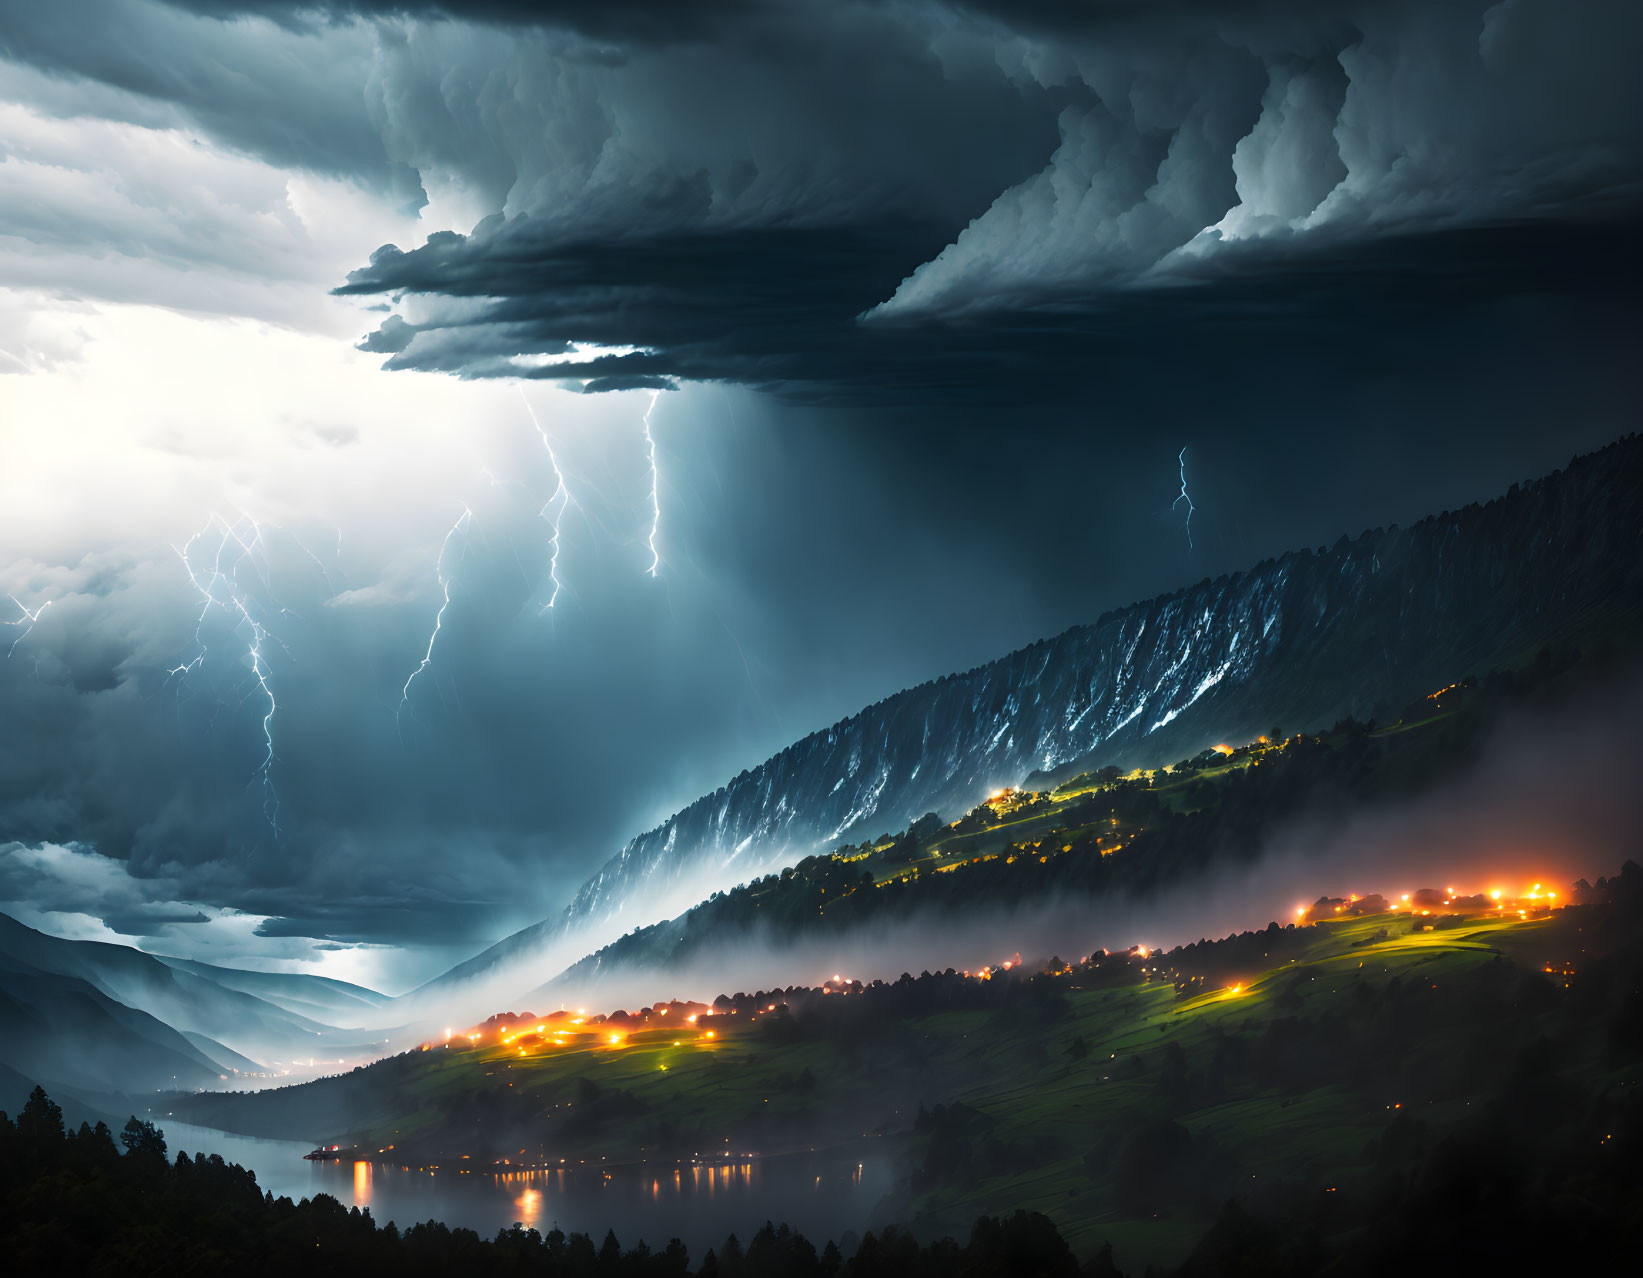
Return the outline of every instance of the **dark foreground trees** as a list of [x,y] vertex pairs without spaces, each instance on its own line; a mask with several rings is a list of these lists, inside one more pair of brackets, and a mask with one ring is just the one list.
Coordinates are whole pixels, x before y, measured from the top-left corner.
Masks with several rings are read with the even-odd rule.
[[[262,1192],[253,1173],[214,1156],[168,1158],[162,1131],[133,1117],[117,1139],[104,1123],[67,1130],[58,1107],[37,1087],[15,1122],[0,1113],[0,1255],[12,1275],[283,1275],[308,1272],[403,1278],[504,1275],[591,1278],[1120,1278],[1109,1248],[1079,1262],[1048,1216],[1027,1212],[976,1221],[964,1245],[946,1237],[923,1244],[893,1225],[869,1234],[847,1254],[767,1222],[745,1245],[733,1237],[695,1261],[676,1239],[660,1249],[558,1231],[504,1230],[491,1240],[432,1221],[401,1231],[324,1194],[295,1203]],[[1398,1119],[1377,1142],[1380,1171],[1358,1192],[1248,1207],[1230,1201],[1175,1274],[1180,1276],[1358,1274],[1625,1272],[1643,1247],[1643,1091],[1634,1081],[1597,1097],[1567,1084],[1550,1048],[1522,1054],[1509,1086],[1468,1121],[1438,1140],[1416,1119]],[[1169,1155],[1181,1135],[1154,1132],[1144,1144],[1156,1167],[1135,1151],[1140,1191],[1162,1199],[1183,1187],[1191,1160]],[[1584,1136],[1599,1111],[1601,1140]]]
[[745,1245],[733,1237],[695,1263],[676,1239],[656,1251],[641,1243],[625,1250],[611,1232],[598,1246],[587,1235],[510,1229],[490,1240],[432,1221],[401,1231],[323,1194],[297,1202],[263,1193],[253,1173],[213,1155],[168,1159],[162,1131],[133,1117],[117,1139],[104,1123],[66,1130],[60,1108],[37,1087],[15,1122],[0,1113],[0,1250],[10,1275],[287,1275],[309,1272],[402,1278],[539,1274],[545,1278],[775,1278],[930,1278],[961,1273],[982,1278],[1077,1278],[1079,1266],[1051,1220],[1034,1212],[979,1220],[964,1246],[946,1238],[923,1246],[894,1227],[868,1234],[848,1258],[831,1242],[820,1249],[785,1225],[765,1224]]

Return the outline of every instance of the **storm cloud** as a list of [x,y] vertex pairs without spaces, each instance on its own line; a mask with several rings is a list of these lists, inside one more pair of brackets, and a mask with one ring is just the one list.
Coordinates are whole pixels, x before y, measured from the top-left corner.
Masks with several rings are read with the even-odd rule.
[[[904,686],[978,663],[1121,604],[1288,549],[1493,495],[1635,425],[1640,137],[1638,7],[1594,0],[1574,20],[1551,0],[937,3],[481,3],[78,0],[9,7],[0,21],[0,503],[0,907],[183,950],[281,958],[380,944],[418,952],[413,980],[550,911],[627,838],[792,741]],[[178,553],[209,517],[256,520],[265,553],[238,583],[269,639],[254,656],[246,618],[203,603]],[[1172,502],[1185,464],[1198,510],[1190,549]],[[657,390],[654,474],[640,419]],[[544,611],[553,555],[565,593]]]
[[[897,4],[559,4],[281,3],[105,5],[86,0],[75,23],[44,7],[8,17],[0,51],[49,85],[35,94],[48,111],[74,81],[129,119],[183,121],[265,162],[356,181],[395,200],[439,204],[456,225],[425,243],[389,244],[348,277],[345,293],[389,296],[399,307],[363,344],[403,369],[576,379],[600,390],[721,377],[814,397],[903,398],[931,350],[958,348],[966,387],[1061,369],[1076,356],[1100,359],[1113,334],[1147,322],[1151,292],[1192,290],[1201,309],[1224,310],[1295,272],[1358,271],[1383,247],[1395,269],[1415,238],[1445,234],[1443,278],[1406,271],[1401,288],[1428,296],[1458,274],[1496,272],[1499,260],[1452,233],[1505,226],[1554,227],[1553,244],[1593,225],[1635,223],[1643,168],[1643,99],[1631,68],[1643,42],[1643,17],[1625,0],[1594,0],[1574,22],[1553,0],[1289,3]],[[1278,292],[1273,305],[1312,312],[1311,298]]]
[[[1209,15],[1194,6],[1111,6],[1097,23],[1042,9],[1018,31],[1005,14],[938,19],[932,6],[893,6],[868,18],[854,9],[793,41],[813,11],[750,51],[731,30],[690,51],[636,49],[616,67],[589,73],[581,91],[622,105],[572,135],[551,91],[522,67],[502,89],[481,151],[514,182],[470,235],[445,234],[409,251],[385,246],[341,291],[403,300],[391,366],[494,376],[585,378],[596,388],[641,378],[730,378],[806,397],[900,398],[919,383],[1010,384],[1024,371],[1050,376],[1078,358],[1099,361],[1148,324],[1162,290],[1174,311],[1245,314],[1251,291],[1298,321],[1336,309],[1295,281],[1386,271],[1415,305],[1460,277],[1500,278],[1491,232],[1514,225],[1554,246],[1594,225],[1632,225],[1639,207],[1643,106],[1627,61],[1643,40],[1634,6],[1604,3],[1568,24],[1549,3],[1257,6]],[[516,132],[526,119],[586,166],[543,172],[539,136]],[[874,50],[848,78],[830,74],[832,40]],[[746,75],[748,57],[791,71],[780,90]],[[748,93],[758,129],[714,127]],[[636,351],[563,361],[567,344]],[[901,157],[888,187],[884,155]]]

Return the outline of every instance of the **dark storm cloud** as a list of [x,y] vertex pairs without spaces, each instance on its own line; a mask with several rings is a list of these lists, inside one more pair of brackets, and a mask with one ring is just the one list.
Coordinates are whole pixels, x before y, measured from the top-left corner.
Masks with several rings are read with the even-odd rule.
[[[469,237],[442,235],[410,253],[385,247],[339,291],[350,295],[414,291],[475,300],[480,304],[465,321],[419,329],[394,316],[363,342],[364,349],[394,352],[388,366],[491,376],[597,379],[612,388],[666,384],[662,379],[727,379],[758,384],[848,379],[874,345],[863,341],[854,319],[867,300],[884,295],[912,263],[945,243],[945,230],[906,222],[856,228],[795,228],[689,232],[640,240],[564,243],[550,227],[522,219],[488,223]],[[510,357],[519,353],[564,355],[567,337],[580,344],[641,347],[637,353],[568,360],[532,369]]]
[[201,924],[209,922],[208,916],[196,909],[172,909],[148,907],[128,913],[110,911],[102,914],[102,921],[112,932],[135,937],[153,936],[162,927],[173,924]]
[[363,89],[372,42],[361,33],[342,30],[297,32],[282,44],[262,40],[241,24],[208,22],[145,0],[74,0],[61,5],[8,5],[0,21],[0,58],[38,70],[62,87],[43,86],[44,105],[67,116],[84,108],[75,82],[105,86],[121,97],[106,97],[97,104],[109,114],[147,124],[192,122],[232,147],[276,164],[360,179],[389,192],[402,203],[420,205],[423,196],[414,168],[393,159],[363,105]]
[[[1142,334],[1285,317],[1303,326],[1340,316],[1343,304],[1326,290],[1344,280],[1353,299],[1383,271],[1418,309],[1509,268],[1550,275],[1594,223],[1628,226],[1639,212],[1643,105],[1623,49],[1643,47],[1643,20],[1633,5],[1596,4],[1573,26],[1539,0],[1457,3],[1231,7],[1153,6],[1037,7],[1028,26],[1051,35],[996,49],[1001,65],[1016,60],[1015,85],[1060,95],[1059,147],[1023,159],[1031,171],[981,210],[944,197],[836,205],[810,222],[779,212],[787,203],[741,212],[719,177],[646,179],[632,207],[595,218],[537,202],[516,188],[509,215],[407,252],[388,245],[340,291],[407,297],[415,331],[389,321],[363,347],[393,353],[389,367],[519,377],[522,357],[550,355],[530,376],[591,379],[590,388],[643,384],[633,379],[732,379],[805,397],[849,396],[899,402],[927,393],[1012,388],[1125,358]],[[919,151],[922,122],[889,119],[911,156]],[[563,360],[567,342],[639,350]]]
[[173,899],[174,882],[161,877],[144,882],[135,881],[120,862],[79,844],[28,846],[8,841],[0,844],[0,901],[10,906],[21,903],[32,909],[57,914],[81,914],[99,918],[111,931],[127,936],[151,936],[172,925],[198,925],[210,920],[197,906]]
[[623,42],[665,42],[703,37],[728,22],[745,20],[778,9],[778,0],[224,0],[165,0],[174,7],[212,17],[252,13],[285,24],[299,26],[321,15],[334,19],[350,17],[413,17],[524,26],[558,27]]
[[[971,215],[1037,164],[1053,139],[1057,93],[1000,70],[975,32],[948,32],[949,16],[922,6],[758,6],[766,19],[745,22],[733,5],[536,6],[522,28],[446,19],[440,6],[263,5],[178,7],[155,0],[83,0],[72,5],[23,7],[0,18],[0,56],[31,72],[27,93],[43,110],[74,116],[92,100],[103,113],[148,124],[182,124],[275,164],[356,179],[410,205],[439,183],[481,203],[483,213],[530,208],[581,225],[693,224],[705,213],[740,226],[838,219],[845,210]],[[678,45],[650,42],[651,17],[712,35]],[[587,27],[611,31],[614,44],[582,35]],[[512,11],[499,5],[486,16],[501,21]]]
[[627,390],[662,390],[677,389],[677,384],[666,377],[636,373],[624,374],[592,376],[583,386],[583,392],[593,394]]
[[[583,380],[595,391],[725,380],[778,391],[784,402],[699,385],[659,401],[664,573],[644,577],[648,480],[614,448],[570,476],[589,517],[566,519],[563,601],[546,620],[531,605],[548,554],[540,501],[554,490],[530,430],[460,549],[439,649],[397,725],[395,709],[434,620],[433,546],[414,574],[360,575],[335,594],[292,554],[281,648],[270,652],[281,834],[268,831],[257,781],[263,709],[231,634],[218,632],[198,678],[168,676],[190,653],[198,606],[169,551],[97,557],[34,575],[29,596],[55,605],[0,671],[0,770],[0,836],[38,848],[82,841],[103,858],[17,854],[19,896],[133,927],[149,905],[178,927],[188,901],[265,916],[264,937],[475,946],[544,913],[635,832],[790,742],[909,684],[969,666],[1133,600],[1285,550],[1488,497],[1630,427],[1638,400],[1636,5],[1469,2],[1288,4],[461,5],[329,5],[130,3],[10,6],[0,24],[0,52],[45,113],[90,111],[187,130],[286,167],[347,177],[405,203],[442,190],[479,222],[469,233],[381,249],[342,289],[396,307],[363,344],[400,370]],[[1197,510],[1190,553],[1172,505],[1183,444]],[[212,262],[255,250],[221,242]],[[316,437],[347,449],[347,425]]]
[[365,338],[360,344],[360,349],[375,353],[396,354],[403,352],[413,339],[416,331],[402,317],[395,315],[385,320],[380,327]]
[[494,926],[498,906],[494,900],[459,901],[435,895],[417,893],[414,889],[395,897],[364,897],[350,902],[304,902],[308,907],[300,918],[268,916],[256,928],[253,935],[266,938],[310,938],[338,946],[385,944],[410,947],[455,942],[459,944],[487,934]]
[[[1023,313],[994,314],[946,324],[854,322],[864,302],[941,233],[911,225],[863,231],[803,230],[686,235],[633,243],[560,243],[527,222],[487,228],[471,237],[445,236],[409,254],[387,247],[351,277],[343,293],[438,292],[467,301],[460,323],[414,328],[395,317],[361,344],[367,350],[393,352],[387,368],[450,372],[469,377],[586,378],[589,390],[671,385],[672,380],[736,380],[797,401],[909,404],[1063,396],[1098,381],[1108,404],[1117,396],[1144,406],[1171,370],[1189,362],[1198,372],[1270,358],[1275,344],[1285,350],[1381,348],[1386,359],[1403,343],[1387,334],[1396,327],[1451,329],[1458,316],[1509,299],[1608,297],[1623,304],[1643,279],[1637,224],[1588,219],[1395,236],[1375,243],[1320,244],[1273,261],[1252,250],[1253,264],[1234,253],[1196,263],[1173,290],[1129,290],[1097,299],[1071,294]],[[637,346],[635,353],[570,357],[564,336],[594,347]],[[532,366],[520,352],[552,353],[554,362]]]
[[[486,215],[472,233],[381,255],[349,280],[345,291],[391,290],[400,307],[363,345],[402,366],[480,376],[514,375],[521,355],[599,389],[721,376],[810,395],[873,390],[891,402],[919,395],[925,354],[956,353],[936,386],[996,368],[998,385],[1053,375],[1078,358],[1108,358],[1099,341],[1131,305],[1144,327],[1151,303],[1135,296],[1241,272],[1257,278],[1339,255],[1343,273],[1358,272],[1363,248],[1464,228],[1635,215],[1643,166],[1643,106],[1632,65],[1643,42],[1643,11],[1624,0],[1592,0],[1572,22],[1552,0],[1333,0],[1329,3],[847,4],[378,4],[103,5],[90,0],[71,21],[56,7],[25,8],[0,26],[0,52],[65,84],[99,85],[278,164],[348,176],[413,203],[426,191],[455,191]],[[563,359],[571,342],[644,349],[595,364]],[[1188,305],[1211,311],[1241,294],[1230,285]]]

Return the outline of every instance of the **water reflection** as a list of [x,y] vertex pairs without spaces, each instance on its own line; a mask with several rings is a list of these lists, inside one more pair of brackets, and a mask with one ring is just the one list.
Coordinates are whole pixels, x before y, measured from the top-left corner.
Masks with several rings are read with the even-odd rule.
[[519,1222],[528,1228],[535,1228],[540,1218],[542,1201],[542,1192],[534,1188],[525,1188],[515,1201]]
[[[463,1184],[497,1186],[522,1206],[528,1198],[531,1210],[539,1213],[543,1194],[573,1196],[578,1190],[639,1188],[640,1194],[655,1199],[756,1192],[764,1186],[771,1169],[775,1168],[774,1186],[789,1190],[799,1181],[790,1165],[801,1159],[807,1169],[818,1160],[797,1155],[722,1164],[690,1164],[688,1182],[684,1179],[685,1169],[675,1166],[663,1174],[644,1167],[524,1169],[490,1173],[476,1168],[432,1169],[359,1162],[315,1165],[311,1176],[321,1183],[322,1192],[339,1194],[334,1181],[342,1168],[351,1168],[353,1205],[370,1206],[374,1190],[380,1186],[392,1194],[419,1183],[422,1177],[444,1176],[443,1184],[450,1186],[452,1176],[473,1177]],[[829,1167],[828,1172],[808,1175],[808,1189],[820,1193],[825,1182],[834,1188],[861,1186],[865,1164],[852,1162]]]
[[861,1230],[878,1196],[888,1188],[888,1173],[872,1174],[867,1162],[812,1154],[721,1164],[650,1167],[525,1169],[491,1173],[473,1169],[429,1171],[401,1166],[354,1163],[351,1173],[338,1166],[321,1165],[312,1172],[313,1192],[328,1192],[347,1202],[350,1177],[354,1206],[372,1206],[376,1219],[408,1223],[433,1217],[488,1233],[515,1223],[544,1230],[552,1225],[601,1235],[607,1228],[660,1245],[675,1235],[697,1249],[721,1244],[726,1233],[750,1234],[768,1219],[783,1220],[818,1238],[835,1237],[850,1229]]
[[489,1236],[516,1223],[544,1231],[555,1226],[600,1238],[612,1227],[625,1247],[643,1239],[656,1249],[679,1236],[697,1257],[734,1231],[744,1243],[768,1220],[786,1221],[816,1242],[864,1230],[873,1208],[891,1182],[888,1159],[876,1153],[802,1154],[715,1164],[656,1164],[612,1168],[573,1166],[537,1170],[413,1169],[391,1164],[304,1162],[308,1143],[256,1140],[159,1118],[171,1151],[216,1152],[257,1172],[259,1184],[277,1196],[300,1198],[326,1192],[345,1204],[369,1209],[380,1224],[393,1220],[403,1228],[433,1218]]

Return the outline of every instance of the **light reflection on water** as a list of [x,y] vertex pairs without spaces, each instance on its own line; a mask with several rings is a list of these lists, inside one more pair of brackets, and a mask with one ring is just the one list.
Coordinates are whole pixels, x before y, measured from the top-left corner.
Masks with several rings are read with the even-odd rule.
[[744,1243],[767,1220],[787,1222],[820,1245],[849,1231],[864,1232],[872,1209],[891,1182],[886,1158],[880,1156],[805,1154],[713,1165],[614,1168],[582,1167],[500,1172],[445,1170],[435,1173],[388,1164],[304,1161],[309,1144],[251,1138],[182,1123],[156,1114],[173,1156],[179,1150],[214,1152],[255,1170],[262,1188],[295,1199],[326,1192],[349,1206],[368,1207],[379,1224],[394,1220],[401,1228],[433,1218],[489,1236],[517,1222],[544,1232],[552,1227],[591,1234],[597,1244],[611,1228],[626,1247],[642,1239],[658,1250],[677,1235],[697,1257],[734,1231]]

